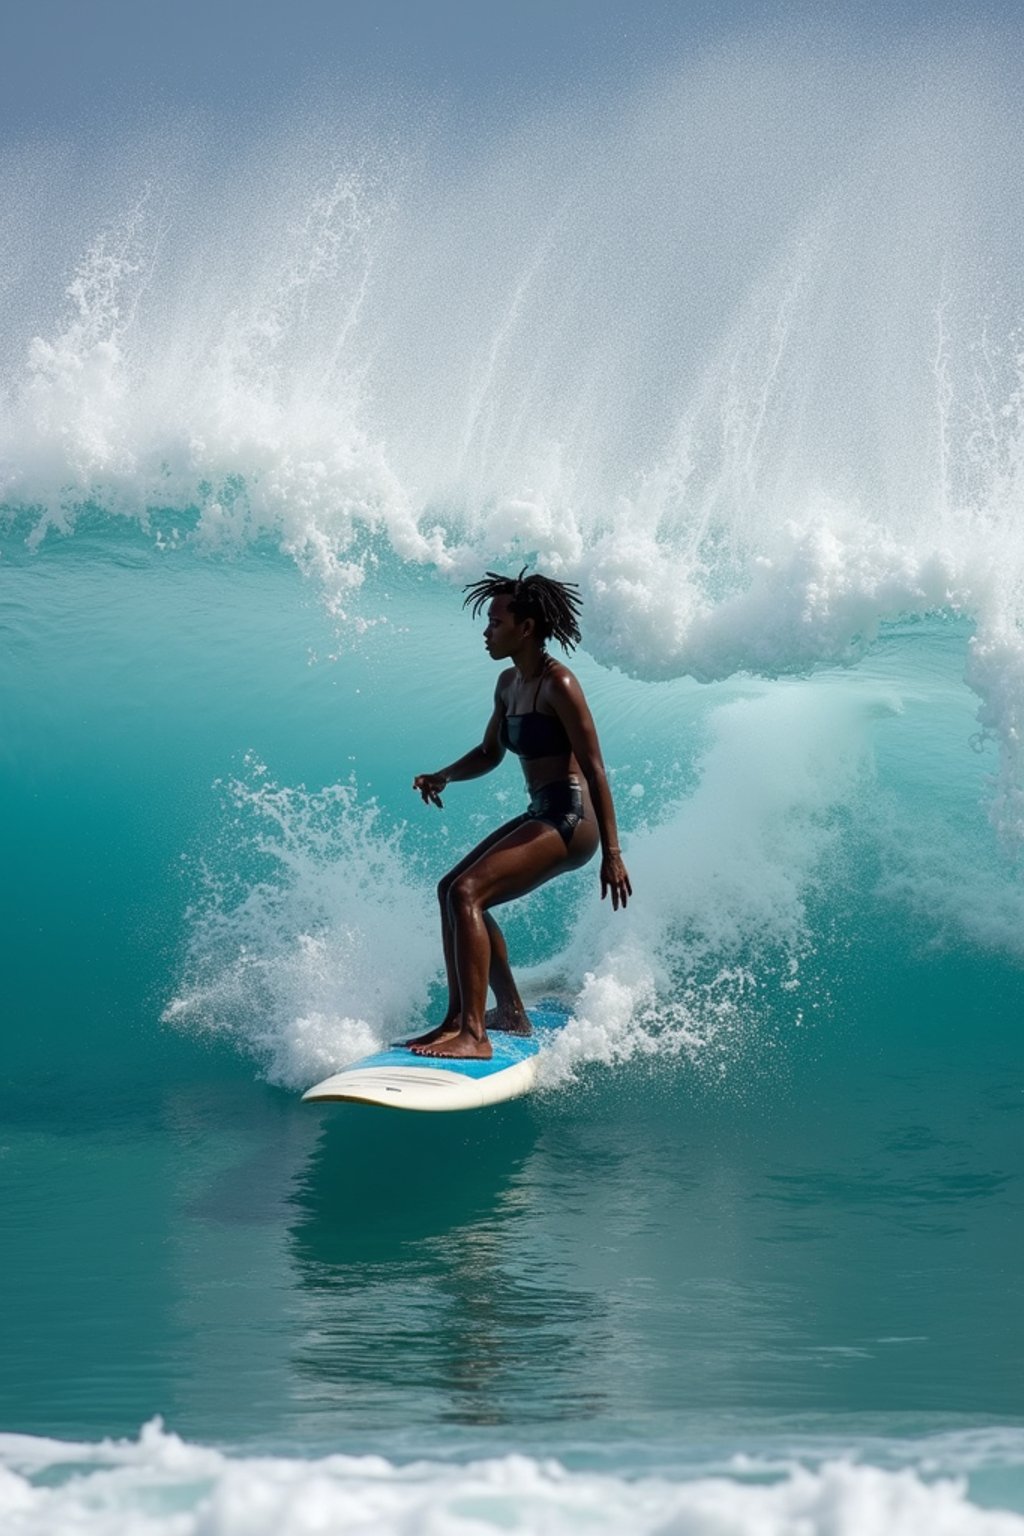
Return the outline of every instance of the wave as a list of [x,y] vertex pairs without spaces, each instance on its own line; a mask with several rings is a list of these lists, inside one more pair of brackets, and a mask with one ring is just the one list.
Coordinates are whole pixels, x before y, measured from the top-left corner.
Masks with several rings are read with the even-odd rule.
[[[996,970],[1019,966],[1023,893],[963,813],[964,789],[950,790],[949,751],[929,756],[894,683],[867,679],[746,685],[743,695],[722,701],[701,693],[706,706],[689,731],[701,744],[683,782],[653,766],[662,750],[678,751],[679,716],[669,709],[658,728],[643,731],[654,804],[647,812],[643,782],[621,795],[628,861],[640,897],[612,919],[590,872],[539,890],[502,914],[525,997],[562,997],[573,1017],[541,1061],[541,1087],[558,1092],[590,1067],[657,1057],[662,1069],[679,1062],[696,1082],[746,1081],[780,1059],[779,1041],[795,1042],[833,1015],[835,991],[854,954],[883,954],[887,972],[918,967],[922,945],[990,953]],[[251,756],[242,775],[220,783],[221,825],[194,856],[186,954],[165,1021],[185,1030],[226,1035],[280,1085],[296,1089],[428,1020],[442,984],[434,881],[454,852],[448,826],[396,821],[356,780],[319,790],[282,786]],[[446,813],[459,849],[508,813],[506,791],[481,787],[466,807],[456,798]],[[878,765],[879,746],[899,742],[896,771]],[[421,729],[410,705],[405,724],[414,737]],[[921,709],[933,731],[934,699]],[[404,780],[385,801],[409,794]],[[627,698],[641,685],[619,682]]]
[[27,206],[5,253],[0,498],[34,544],[72,531],[84,512],[139,522],[161,546],[220,552],[270,539],[315,580],[343,635],[381,612],[364,579],[388,557],[460,582],[487,564],[528,560],[583,586],[593,655],[640,678],[780,676],[860,659],[892,618],[944,612],[976,626],[965,661],[981,733],[999,744],[991,817],[1008,846],[1024,836],[1024,563],[1019,520],[1024,382],[1020,352],[1019,187],[1010,173],[1020,116],[997,42],[948,35],[889,61],[748,40],[671,71],[597,114],[582,110],[511,126],[468,155],[434,126],[281,119],[256,148],[210,143],[175,124],[85,174],[66,149],[9,150],[2,178],[13,207]]
[[[552,891],[537,893],[532,902],[555,900],[572,937],[553,956],[516,969],[530,998],[553,992],[572,998],[573,1017],[556,1048],[544,1055],[542,1079],[550,1088],[569,1080],[583,1062],[614,1062],[649,1053],[685,1057],[700,1070],[717,1072],[757,1034],[755,1019],[771,1006],[802,1022],[801,966],[815,948],[807,902],[838,844],[837,808],[848,805],[867,766],[867,727],[880,704],[806,686],[722,704],[710,715],[709,744],[696,765],[697,788],[630,836],[629,859],[645,900],[610,923],[592,880],[568,899]],[[265,765],[250,758],[245,776],[221,785],[231,836],[219,849],[215,840],[203,848],[183,983],[164,1013],[165,1022],[228,1034],[261,1062],[272,1081],[298,1088],[416,1024],[438,972],[439,944],[433,883],[404,829],[383,830],[378,807],[352,783],[317,792],[281,787],[269,779]]]
[[597,1471],[571,1471],[558,1462],[514,1454],[460,1465],[449,1461],[419,1461],[397,1466],[381,1456],[332,1455],[318,1460],[233,1455],[182,1441],[154,1421],[143,1428],[137,1440],[76,1444],[10,1434],[0,1435],[0,1518],[21,1536],[74,1528],[85,1536],[144,1530],[152,1536],[271,1536],[285,1528],[297,1536],[333,1528],[356,1532],[486,1533],[522,1526],[557,1533],[579,1530],[677,1533],[684,1536],[830,1536],[855,1529],[859,1536],[912,1536],[941,1531],[947,1536],[1021,1536],[1024,1515],[972,1503],[965,1476],[941,1470],[929,1445],[915,1447],[927,1469],[878,1467],[842,1457],[813,1464],[741,1455],[705,1475],[620,1477]]

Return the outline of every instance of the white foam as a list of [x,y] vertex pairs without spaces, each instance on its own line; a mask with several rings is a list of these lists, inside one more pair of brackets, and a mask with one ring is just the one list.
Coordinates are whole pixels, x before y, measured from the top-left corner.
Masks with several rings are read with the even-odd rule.
[[[180,135],[162,149],[117,138],[116,164],[55,163],[40,180],[10,151],[1,183],[24,200],[51,197],[48,217],[24,210],[40,248],[15,252],[1,324],[0,498],[29,507],[33,539],[73,527],[85,504],[153,526],[162,543],[213,552],[270,538],[318,583],[340,625],[377,612],[358,592],[381,548],[456,581],[525,558],[583,586],[588,643],[600,660],[646,678],[791,673],[858,659],[887,618],[936,610],[971,616],[980,628],[967,673],[1002,754],[992,816],[1007,840],[1021,837],[1024,770],[1019,744],[1024,566],[1019,510],[1024,489],[1024,362],[1015,336],[1024,304],[1017,250],[1023,198],[1014,165],[1021,121],[998,47],[953,30],[884,65],[863,52],[807,50],[798,39],[737,45],[652,79],[626,98],[508,129],[471,157],[418,120],[378,136],[328,116],[274,122],[250,153]],[[82,250],[68,252],[72,228],[91,230]]]
[[1012,616],[1012,609],[985,625],[970,643],[966,680],[983,701],[977,714],[982,736],[994,739],[1000,748],[999,768],[993,779],[992,819],[1008,846],[1018,850],[1024,846],[1024,635],[1019,616]]
[[[869,724],[888,703],[875,690],[775,683],[710,712],[696,788],[628,840],[627,860],[638,894],[625,911],[613,913],[590,866],[581,903],[564,923],[556,953],[535,968],[515,967],[526,996],[574,993],[572,1021],[541,1059],[541,1084],[564,1085],[585,1062],[620,1063],[637,1055],[683,1056],[703,1074],[719,1074],[764,1048],[769,1015],[776,1029],[800,1024],[809,1005],[803,974],[815,946],[806,906],[842,849],[837,811],[855,800],[868,767]],[[203,893],[190,910],[189,950],[181,983],[164,1016],[172,1024],[226,1033],[260,1061],[271,1082],[301,1088],[405,1031],[418,1016],[441,961],[434,892],[408,857],[402,832],[385,833],[377,807],[349,783],[316,792],[276,785],[262,765],[252,760],[246,777],[221,786],[226,812],[222,834],[204,853]]]
[[679,1480],[569,1471],[558,1462],[513,1454],[463,1465],[425,1460],[397,1466],[380,1456],[334,1455],[316,1460],[231,1455],[183,1442],[154,1422],[143,1429],[137,1442],[66,1443],[0,1434],[0,1522],[7,1536],[51,1536],[57,1531],[87,1536],[313,1536],[329,1530],[361,1536],[474,1536],[520,1528],[552,1536],[585,1530],[671,1536],[1022,1536],[1024,1518],[1010,1511],[982,1509],[971,1502],[962,1477],[925,1478],[913,1469],[891,1471],[838,1458],[817,1466],[777,1465],[770,1471],[737,1458],[728,1472]]
[[410,872],[398,831],[388,835],[380,827],[377,806],[361,798],[354,784],[332,785],[318,792],[275,785],[262,765],[250,759],[248,776],[222,785],[231,813],[227,869],[258,865],[259,875],[228,877],[207,863],[204,894],[191,910],[189,950],[183,982],[164,1012],[165,1023],[227,1034],[260,1061],[270,1081],[298,1089],[373,1050],[416,1017],[440,960],[434,904]]
[[756,1048],[768,1007],[799,1023],[802,1013],[801,970],[814,944],[806,907],[838,846],[839,826],[834,813],[854,799],[869,765],[868,724],[880,707],[895,708],[874,694],[808,684],[776,687],[713,710],[708,722],[709,742],[699,761],[699,786],[655,825],[630,837],[625,857],[638,895],[625,911],[614,915],[596,893],[585,907],[569,945],[554,964],[529,979],[539,989],[587,975],[573,1008],[574,1019],[542,1063],[542,1081],[560,1083],[583,1060],[614,1062],[648,1052],[684,1055],[707,1071],[722,1071],[736,1052]]

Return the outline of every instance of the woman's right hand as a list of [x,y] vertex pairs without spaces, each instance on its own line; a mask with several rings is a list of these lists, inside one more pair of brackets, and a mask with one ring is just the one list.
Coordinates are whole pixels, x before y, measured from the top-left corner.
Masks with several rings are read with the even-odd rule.
[[625,909],[632,894],[631,882],[622,860],[620,850],[616,849],[608,849],[603,855],[600,874],[601,882],[601,900],[605,899],[606,895],[611,894],[613,910],[618,910],[620,906]]
[[441,791],[445,789],[449,781],[444,773],[437,772],[418,775],[414,778],[412,787],[420,793],[425,804],[434,803],[438,808],[443,808],[443,803],[441,799]]

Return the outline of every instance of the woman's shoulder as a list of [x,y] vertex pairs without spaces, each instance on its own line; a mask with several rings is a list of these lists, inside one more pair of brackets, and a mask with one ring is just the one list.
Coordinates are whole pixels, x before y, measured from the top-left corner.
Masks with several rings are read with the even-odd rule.
[[580,685],[573,671],[563,662],[551,657],[545,670],[544,681],[544,691],[550,690],[551,696],[580,696]]
[[570,685],[574,684],[578,686],[577,680],[575,675],[566,663],[550,656],[545,671],[545,680],[560,686]]
[[494,694],[495,699],[504,702],[508,690],[512,683],[515,676],[515,667],[503,668],[496,679]]

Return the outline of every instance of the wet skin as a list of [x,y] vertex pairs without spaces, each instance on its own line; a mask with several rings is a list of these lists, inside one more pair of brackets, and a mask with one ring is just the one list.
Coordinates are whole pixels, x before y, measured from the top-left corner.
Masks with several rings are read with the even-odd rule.
[[[510,968],[504,939],[490,909],[532,891],[556,876],[583,866],[604,843],[601,871],[602,897],[610,894],[613,908],[625,907],[632,890],[618,850],[614,811],[595,729],[580,685],[568,668],[548,657],[535,634],[533,619],[518,620],[507,597],[497,597],[490,604],[483,643],[492,658],[514,662],[498,677],[492,714],[480,745],[447,769],[417,776],[413,784],[425,803],[442,807],[441,793],[450,782],[480,776],[496,767],[505,754],[499,734],[503,716],[537,711],[559,717],[572,747],[568,753],[521,761],[530,796],[547,785],[574,777],[581,785],[584,814],[567,847],[559,831],[540,820],[496,829],[444,875],[438,887],[449,998],[445,1016],[436,1027],[406,1043],[417,1055],[489,1059],[492,1053],[487,1028],[529,1034],[530,1025]],[[485,1014],[488,984],[494,992],[497,1008]]]

